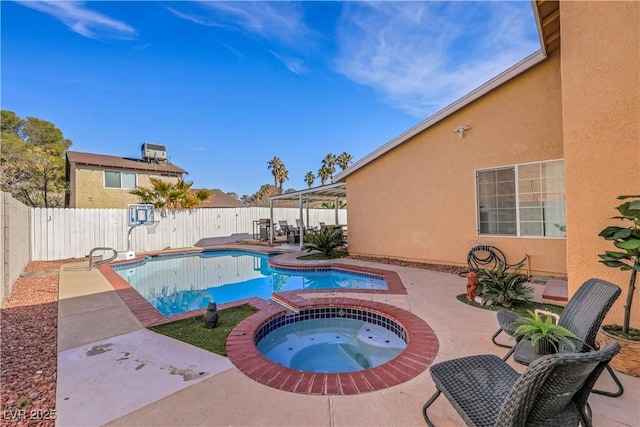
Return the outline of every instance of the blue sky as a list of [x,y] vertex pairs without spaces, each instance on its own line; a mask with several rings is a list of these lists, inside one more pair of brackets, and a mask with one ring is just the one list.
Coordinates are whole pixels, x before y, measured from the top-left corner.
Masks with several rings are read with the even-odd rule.
[[347,151],[358,160],[540,48],[531,2],[212,2],[96,1],[74,2],[46,1],[1,2],[1,107],[22,117],[33,116],[55,123],[73,143],[71,150],[138,158],[143,141],[166,145],[170,161],[190,172],[186,179],[194,182],[194,188],[217,188],[240,195],[255,193],[262,184],[274,183],[266,164],[275,155],[282,159],[290,174],[284,188],[303,189],[305,172],[316,173],[325,154]]

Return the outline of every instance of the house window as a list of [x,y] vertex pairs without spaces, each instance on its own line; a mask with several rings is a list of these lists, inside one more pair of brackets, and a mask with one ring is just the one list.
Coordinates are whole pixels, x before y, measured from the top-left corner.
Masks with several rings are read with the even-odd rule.
[[135,189],[136,187],[136,173],[123,172],[105,171],[104,176],[105,188],[112,188]]
[[522,164],[488,170],[476,171],[476,183],[478,207],[478,234],[483,235],[527,236],[544,237],[566,237],[565,201],[563,159],[552,161]]

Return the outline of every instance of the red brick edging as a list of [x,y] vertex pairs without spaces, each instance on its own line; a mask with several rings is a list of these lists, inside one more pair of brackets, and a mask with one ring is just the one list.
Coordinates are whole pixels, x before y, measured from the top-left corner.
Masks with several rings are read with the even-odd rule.
[[[266,321],[285,312],[285,309],[272,303],[238,325],[230,334],[227,340],[227,356],[234,365],[250,378],[264,385],[284,391],[306,394],[327,395],[349,395],[374,391],[390,387],[407,381],[422,373],[434,360],[439,349],[439,343],[436,335],[427,323],[412,313],[391,305],[370,301],[347,298],[315,298],[310,300],[288,293],[292,298],[286,298],[288,303],[302,309],[317,307],[345,307],[363,309],[387,316],[401,325],[407,333],[407,346],[403,352],[391,361],[371,369],[348,373],[313,373],[299,371],[282,366],[264,357],[255,346],[254,339],[256,332]],[[285,298],[280,293],[278,298]]]

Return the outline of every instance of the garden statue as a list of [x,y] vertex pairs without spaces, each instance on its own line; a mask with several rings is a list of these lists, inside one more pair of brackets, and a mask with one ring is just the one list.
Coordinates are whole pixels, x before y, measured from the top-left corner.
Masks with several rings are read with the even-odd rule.
[[476,290],[476,284],[478,276],[477,273],[473,272],[468,272],[467,275],[467,283],[466,290],[467,288],[467,293],[466,297],[468,301],[473,301],[477,295]]
[[205,323],[206,328],[213,328],[217,326],[219,314],[217,311],[217,307],[215,302],[210,302],[207,307],[207,309],[204,317]]

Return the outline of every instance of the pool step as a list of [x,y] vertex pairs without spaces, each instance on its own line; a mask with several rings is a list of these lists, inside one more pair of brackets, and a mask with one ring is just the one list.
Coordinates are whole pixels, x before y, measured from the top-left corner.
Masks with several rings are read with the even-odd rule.
[[271,300],[279,305],[292,312],[297,314],[300,311],[298,307],[294,305],[285,299],[276,294],[272,294],[271,296]]

